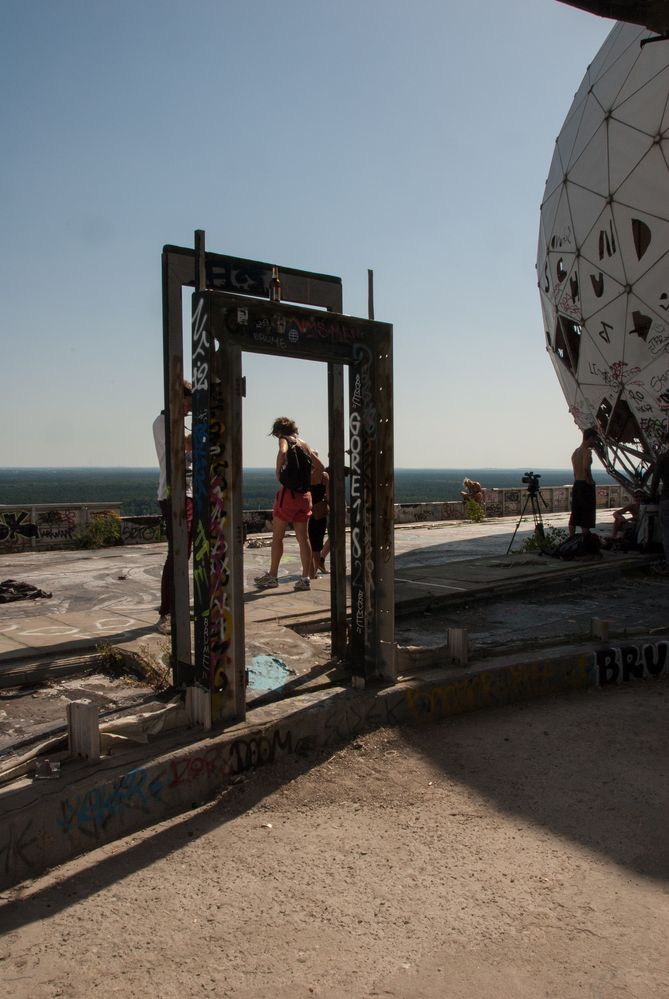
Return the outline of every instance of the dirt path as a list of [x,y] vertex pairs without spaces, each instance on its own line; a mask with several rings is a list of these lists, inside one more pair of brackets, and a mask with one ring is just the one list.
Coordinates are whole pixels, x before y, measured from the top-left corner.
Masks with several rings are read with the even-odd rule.
[[158,997],[357,997],[390,996],[418,999],[609,999],[614,996],[659,999],[669,995],[669,896],[669,750],[666,737],[669,684],[646,684],[635,688],[558,697],[529,705],[461,717],[423,729],[379,730],[330,757],[309,758],[250,775],[211,805],[95,852],[5,896],[0,911],[0,995],[20,999],[91,996]]

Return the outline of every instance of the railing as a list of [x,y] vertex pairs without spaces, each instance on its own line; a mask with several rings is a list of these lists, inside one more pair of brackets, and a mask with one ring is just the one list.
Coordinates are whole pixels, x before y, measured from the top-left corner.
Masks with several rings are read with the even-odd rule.
[[[80,539],[96,520],[113,519],[120,524],[119,543],[129,545],[165,541],[164,524],[160,515],[120,517],[121,503],[88,503],[84,504],[66,504],[0,505],[0,553],[84,547]],[[466,503],[462,500],[454,501],[395,504],[395,523],[405,523],[467,519]],[[528,496],[526,490],[516,488],[484,489],[484,507],[486,517],[519,516]],[[541,488],[543,516],[570,510],[571,485]],[[620,507],[631,500],[629,494],[619,484],[597,485],[597,507],[603,509]],[[243,522],[246,535],[271,531],[272,512],[268,509],[243,511]]]

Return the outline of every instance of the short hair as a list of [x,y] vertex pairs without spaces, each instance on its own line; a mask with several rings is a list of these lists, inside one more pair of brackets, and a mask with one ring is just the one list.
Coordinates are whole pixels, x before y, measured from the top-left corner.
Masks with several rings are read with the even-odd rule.
[[296,436],[299,434],[299,430],[295,422],[291,419],[287,417],[279,417],[274,422],[269,435],[274,436],[278,438],[292,436]]

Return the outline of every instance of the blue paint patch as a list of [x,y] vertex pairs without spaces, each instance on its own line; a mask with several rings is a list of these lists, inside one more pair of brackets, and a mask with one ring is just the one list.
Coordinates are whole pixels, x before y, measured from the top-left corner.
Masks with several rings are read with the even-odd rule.
[[261,654],[254,656],[248,669],[248,687],[255,690],[264,691],[277,689],[283,686],[294,673],[279,658],[269,655]]

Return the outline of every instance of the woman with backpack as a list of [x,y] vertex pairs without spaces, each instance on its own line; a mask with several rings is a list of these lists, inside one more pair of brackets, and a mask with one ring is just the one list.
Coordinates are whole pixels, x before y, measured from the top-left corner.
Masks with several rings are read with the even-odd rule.
[[271,559],[269,572],[255,578],[255,584],[260,589],[276,588],[278,584],[278,570],[284,547],[284,538],[287,527],[292,522],[299,547],[303,575],[294,585],[295,590],[309,590],[312,567],[312,553],[308,535],[308,522],[312,513],[311,478],[313,470],[323,470],[324,466],[317,455],[306,441],[299,438],[299,430],[294,421],[286,417],[280,417],[274,421],[270,434],[278,439],[279,444],[276,462],[276,475],[280,485],[275,497],[273,509]]

